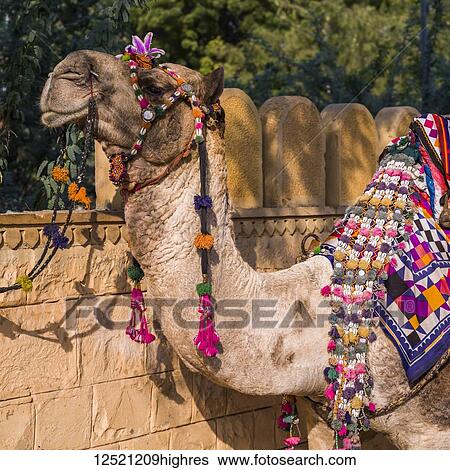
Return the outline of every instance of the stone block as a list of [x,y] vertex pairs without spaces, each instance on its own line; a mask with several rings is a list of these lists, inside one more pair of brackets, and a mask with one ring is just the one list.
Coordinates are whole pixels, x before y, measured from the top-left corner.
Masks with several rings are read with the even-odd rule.
[[[127,253],[129,248],[123,239],[116,245],[107,240],[101,250],[92,245],[84,246],[77,245],[58,253],[52,261],[50,267],[40,276],[35,281],[33,291],[28,294],[28,302],[39,302],[61,298],[61,291],[65,297],[77,297],[84,295],[127,292],[129,288],[126,277],[126,270],[128,263]],[[112,226],[116,230],[120,232],[120,228]]]
[[255,430],[253,446],[254,450],[271,450],[279,448],[279,443],[275,441],[276,414],[273,407],[272,407],[254,411]]
[[292,96],[281,96],[269,99],[262,105],[260,112],[263,134],[264,207],[270,207],[323,206],[325,201],[325,136],[322,131],[322,124],[320,115],[315,105],[308,98]]
[[[124,333],[129,320],[130,311],[129,302],[129,296],[122,296],[118,295],[76,299],[67,302],[71,317],[75,323],[79,346],[78,351],[81,384],[90,384],[144,375],[146,371],[145,361],[146,345],[134,342]],[[157,346],[153,344],[148,347],[153,348]]]
[[213,419],[212,421],[204,421],[189,425],[175,428],[171,430],[170,446],[168,447],[172,450],[211,450],[216,448],[216,443],[217,439],[216,432],[216,423]]
[[[26,293],[20,289],[2,294],[0,301],[0,307],[14,306],[58,300],[62,298],[73,297],[77,298],[81,295],[104,294],[109,293],[113,294],[127,292],[131,289],[127,281],[126,270],[128,263],[128,246],[122,237],[116,246],[108,241],[99,249],[93,245],[83,246],[72,246],[67,250],[57,253],[46,270],[33,281],[33,291]],[[18,276],[30,271],[41,254],[42,248],[34,250],[29,249],[7,250],[0,250],[0,268],[1,286],[13,284]]]
[[407,134],[409,129],[409,125],[414,118],[420,114],[416,108],[408,106],[400,106],[396,107],[386,107],[381,109],[377,114],[375,118],[375,121],[379,137],[379,153],[381,153],[385,146],[394,138]]
[[119,210],[123,209],[123,201],[118,188],[112,184],[109,178],[109,163],[107,157],[102,148],[99,142],[95,141],[95,201],[96,209],[102,209]]
[[193,407],[192,420],[193,422],[206,420],[226,415],[226,389],[210,382],[208,379],[199,374],[194,374],[193,379]]
[[0,361],[2,365],[0,369],[0,400],[28,395],[35,393],[69,388],[78,384],[79,378],[78,372],[75,334],[66,330],[65,325],[65,312],[63,302],[37,304],[19,307],[0,309],[0,334],[2,338],[0,345]]
[[121,442],[120,447],[121,450],[165,450],[169,449],[170,430],[168,430],[144,435],[144,436]]
[[158,374],[154,374],[150,376],[153,383],[153,389],[151,405],[151,433],[156,432],[191,423],[192,415],[192,402],[193,374],[184,369],[182,373],[179,369],[172,372],[165,372]]
[[267,407],[279,402],[280,401],[279,397],[275,396],[256,396],[243,394],[231,389],[227,389],[227,404],[226,413],[227,415],[255,409]]
[[334,206],[350,205],[361,195],[365,187],[370,181],[375,171],[379,154],[378,134],[374,120],[367,108],[357,103],[349,103],[345,104],[336,104],[328,105],[321,113],[323,121],[324,131],[326,138],[326,185],[327,205]]
[[150,410],[152,383],[148,377],[140,377],[131,379],[93,385],[93,427],[91,445],[96,446],[103,445],[147,434],[150,432]]
[[54,392],[47,394],[41,394],[34,397],[36,420],[36,449],[84,449],[90,447],[91,427],[92,393],[91,387],[84,387],[58,392]]
[[235,207],[248,208],[261,207],[263,202],[262,144],[261,124],[257,108],[247,94],[241,90],[236,88],[225,89],[221,97],[221,103],[225,111],[226,126],[225,131],[225,150],[227,165],[227,184],[231,202]]
[[179,361],[178,357],[166,339],[161,329],[159,320],[155,319],[154,311],[152,308],[152,331],[156,336],[156,341],[149,346],[145,348],[146,359],[145,363],[146,373],[153,374],[168,371],[172,371],[178,367]]
[[[34,252],[31,250],[14,250],[3,247],[0,251],[0,286],[5,287],[14,284],[18,276],[28,272],[32,266],[32,261],[30,261],[30,256]],[[21,289],[6,292],[0,295],[0,307],[6,307],[26,304],[28,294]]]
[[34,433],[34,420],[32,411],[31,398],[23,399],[0,402],[0,450],[28,450],[33,449]]
[[253,438],[255,431],[254,415],[252,411],[247,413],[229,416],[217,419],[217,449],[222,450],[234,449],[237,450],[253,450]]

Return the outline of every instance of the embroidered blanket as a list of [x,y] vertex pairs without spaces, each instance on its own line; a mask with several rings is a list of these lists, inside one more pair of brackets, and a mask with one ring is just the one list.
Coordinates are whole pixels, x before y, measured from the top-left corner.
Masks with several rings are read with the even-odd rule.
[[[448,191],[450,176],[450,120],[439,115],[427,114],[414,119],[410,127],[412,140],[418,140],[421,157],[417,167],[419,177],[413,182],[415,189],[412,199],[416,209],[413,222],[414,230],[402,251],[394,256],[387,268],[386,295],[381,299],[376,300],[374,312],[379,318],[384,331],[394,344],[400,355],[409,381],[413,383],[420,379],[450,347],[450,230],[444,230],[437,222],[441,209],[442,196]],[[333,253],[341,234],[336,230],[323,245],[321,254],[327,255]],[[396,145],[401,138],[393,140],[390,145]]]
[[414,229],[403,255],[395,255],[388,268],[388,278],[385,285],[387,290],[386,298],[376,302],[375,312],[379,317],[384,331],[393,342],[399,351],[408,379],[413,383],[427,372],[450,346],[450,231],[443,230],[433,217],[429,203],[421,197],[417,204],[417,211],[413,220]]

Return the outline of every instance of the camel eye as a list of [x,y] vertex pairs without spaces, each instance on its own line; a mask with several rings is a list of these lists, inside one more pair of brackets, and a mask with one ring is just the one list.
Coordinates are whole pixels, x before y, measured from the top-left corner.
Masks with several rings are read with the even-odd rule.
[[158,87],[153,85],[148,85],[150,86],[145,86],[144,89],[147,92],[154,95],[159,95],[163,93],[163,91],[162,89]]

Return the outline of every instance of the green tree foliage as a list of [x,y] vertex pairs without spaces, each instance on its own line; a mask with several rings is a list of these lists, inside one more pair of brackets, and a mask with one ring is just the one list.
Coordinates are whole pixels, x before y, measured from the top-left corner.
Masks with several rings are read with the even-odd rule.
[[[143,36],[149,29],[155,33],[155,45],[167,50],[167,61],[185,64],[206,73],[221,65],[225,67],[226,85],[243,88],[258,105],[273,95],[290,94],[308,96],[320,109],[329,103],[355,101],[363,103],[375,114],[382,106],[411,105],[423,110],[447,114],[450,110],[450,56],[447,33],[450,21],[450,0],[429,0],[427,62],[421,61],[420,34],[421,30],[420,1],[414,0],[151,0],[144,6],[140,1],[122,0],[3,0],[1,4],[0,45],[1,149],[9,148],[9,174],[8,201],[14,188],[22,188],[17,196],[22,204],[32,204],[32,198],[26,199],[23,195],[32,194],[36,184],[36,170],[51,150],[56,137],[39,125],[38,98],[46,77],[56,62],[72,50],[87,47],[118,53],[134,31]],[[424,65],[428,71],[429,80],[425,89],[421,82]],[[0,197],[0,209],[5,207],[5,188]],[[424,90],[428,96],[423,100]]]
[[117,43],[125,41],[124,26],[129,18],[129,10],[134,4],[142,8],[146,5],[143,0],[111,0],[107,1],[87,0],[26,0],[19,2],[12,0],[2,0],[0,7],[0,140],[0,175],[3,175],[7,159],[10,170],[4,187],[0,187],[0,208],[32,207],[42,202],[41,193],[36,191],[38,187],[36,172],[40,162],[55,153],[56,132],[50,132],[42,127],[39,121],[39,96],[48,74],[57,62],[63,59],[71,51],[83,48],[90,48],[113,52],[119,47]]

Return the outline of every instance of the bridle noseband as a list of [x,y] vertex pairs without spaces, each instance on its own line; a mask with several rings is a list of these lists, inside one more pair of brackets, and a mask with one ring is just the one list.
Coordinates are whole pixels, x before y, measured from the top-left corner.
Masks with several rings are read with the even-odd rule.
[[[130,69],[130,82],[141,109],[141,116],[142,122],[138,138],[128,153],[124,152],[108,156],[110,166],[109,177],[113,184],[121,187],[122,191],[129,194],[134,193],[146,187],[157,184],[161,181],[175,168],[190,155],[194,147],[204,142],[204,121],[215,114],[222,113],[219,101],[210,106],[201,105],[193,89],[192,85],[187,82],[172,69],[165,65],[158,64],[156,60],[140,54],[124,53],[121,59],[127,63]],[[188,143],[179,154],[175,156],[159,175],[140,183],[134,183],[129,181],[127,169],[127,164],[141,151],[146,136],[153,122],[166,114],[167,110],[180,101],[187,102],[191,107],[194,119],[194,132]],[[166,103],[156,106],[152,106],[139,86],[138,77],[138,71],[139,67],[150,69],[156,68],[162,71],[176,81],[177,86],[168,99]]]

